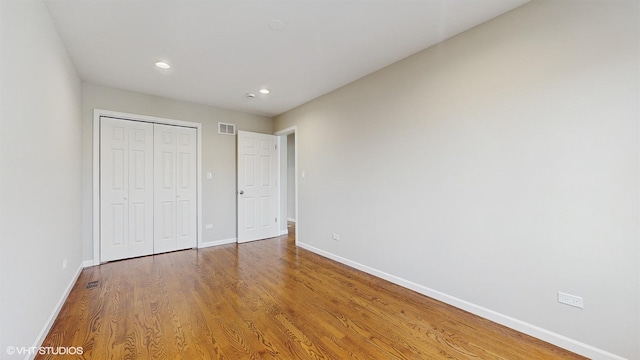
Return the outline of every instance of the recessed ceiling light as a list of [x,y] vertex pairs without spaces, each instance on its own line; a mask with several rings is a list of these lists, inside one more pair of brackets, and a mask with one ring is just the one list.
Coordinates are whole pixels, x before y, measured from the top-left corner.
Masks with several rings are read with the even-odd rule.
[[168,64],[164,62],[160,61],[159,61],[155,63],[156,66],[163,69],[169,69],[171,66]]
[[270,93],[270,90],[269,90],[265,88],[261,89],[258,91],[262,94],[266,94],[265,95]]
[[246,97],[250,99],[254,98],[257,96],[253,93],[248,93],[244,95],[246,96]]

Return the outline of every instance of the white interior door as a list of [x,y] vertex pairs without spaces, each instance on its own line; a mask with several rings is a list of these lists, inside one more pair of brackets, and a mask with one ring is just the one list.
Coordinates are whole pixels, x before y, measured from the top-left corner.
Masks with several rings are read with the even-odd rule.
[[100,262],[152,254],[153,252],[153,125],[148,123],[127,121],[102,117],[100,129],[100,162],[101,166],[100,177],[100,233],[101,243]]
[[197,237],[196,204],[196,129],[156,124],[154,128],[154,196],[155,201],[154,224],[154,253],[159,253],[196,247]]
[[272,135],[238,131],[237,144],[237,221],[238,225],[237,234],[238,243],[274,237],[278,235],[278,215],[277,160],[276,137]]
[[196,176],[197,172],[197,133],[195,128],[177,127],[176,130],[177,141],[176,176],[176,200],[177,204],[176,217],[176,225],[177,249],[195,248],[197,245],[197,180]]

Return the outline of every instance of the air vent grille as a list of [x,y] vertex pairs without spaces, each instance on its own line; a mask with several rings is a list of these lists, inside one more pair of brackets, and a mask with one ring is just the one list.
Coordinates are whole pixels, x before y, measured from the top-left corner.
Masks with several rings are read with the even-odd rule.
[[219,122],[218,125],[218,133],[220,134],[231,135],[235,135],[236,133],[235,128],[235,124],[223,123]]

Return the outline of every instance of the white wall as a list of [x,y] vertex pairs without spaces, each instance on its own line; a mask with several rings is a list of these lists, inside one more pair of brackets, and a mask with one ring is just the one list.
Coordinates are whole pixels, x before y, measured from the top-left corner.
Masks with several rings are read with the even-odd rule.
[[295,221],[296,216],[295,201],[295,137],[295,133],[287,135],[287,162],[288,164],[286,177],[287,175],[287,219]]
[[[236,238],[236,136],[217,134],[217,122],[236,123],[236,129],[271,134],[274,125],[271,118],[154,96],[106,87],[84,82],[82,93],[82,120],[83,124],[82,143],[83,234],[83,252],[84,260],[91,260],[93,256],[92,223],[92,172],[93,108],[201,123],[202,127],[203,223],[203,239],[205,243]],[[213,180],[206,180],[206,174],[210,170],[213,174]],[[204,229],[205,224],[213,224],[213,229]]]
[[[640,359],[640,255],[638,227],[639,173],[639,16],[638,1],[535,1],[282,115],[275,119],[275,131],[297,125],[299,172],[306,171],[306,180],[299,179],[299,242],[305,247],[402,283],[449,302],[595,358],[617,355],[631,359]],[[557,303],[557,290],[584,297],[584,310]],[[340,234],[340,242],[331,240],[331,233]]]
[[[1,0],[0,6],[0,169],[0,353],[2,358],[25,358],[24,354],[11,356],[6,352],[7,346],[26,347],[40,345],[49,323],[81,269],[81,200],[80,181],[81,83],[59,37],[45,5],[39,1],[15,1]],[[66,258],[68,266],[63,271],[62,264]]]

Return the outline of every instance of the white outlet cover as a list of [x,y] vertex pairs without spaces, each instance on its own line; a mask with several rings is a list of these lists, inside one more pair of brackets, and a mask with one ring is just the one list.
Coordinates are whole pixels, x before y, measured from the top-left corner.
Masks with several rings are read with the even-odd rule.
[[558,302],[564,304],[575,307],[580,308],[584,308],[584,301],[582,297],[577,296],[561,292],[558,292]]

